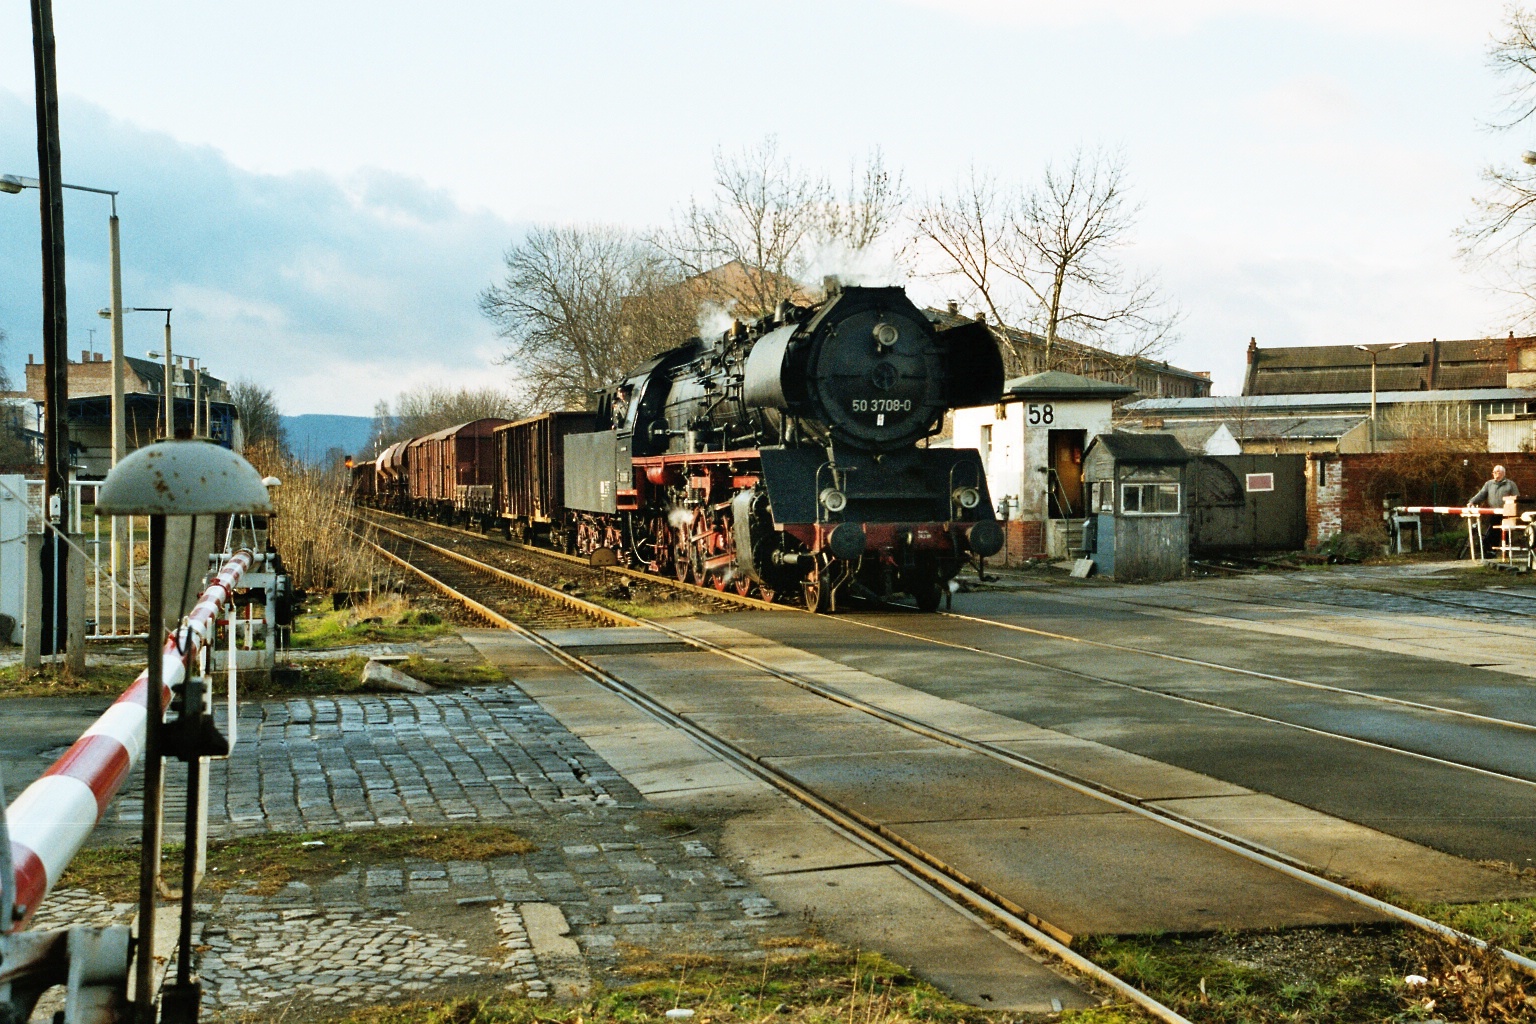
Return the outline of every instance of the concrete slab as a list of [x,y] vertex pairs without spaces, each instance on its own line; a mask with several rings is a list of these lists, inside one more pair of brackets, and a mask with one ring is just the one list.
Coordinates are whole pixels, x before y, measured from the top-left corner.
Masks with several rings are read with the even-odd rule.
[[563,649],[584,655],[599,653],[620,653],[630,650],[643,649],[653,652],[679,653],[697,651],[695,647],[658,631],[642,627],[600,627],[539,630],[540,635]]
[[522,919],[527,938],[542,976],[554,998],[564,1001],[579,999],[591,990],[591,980],[585,959],[577,942],[570,937],[570,926],[561,909],[555,904],[542,902],[517,904],[517,910]]
[[1003,740],[995,745],[1082,779],[1113,788],[1120,793],[1144,800],[1158,800],[1188,797],[1238,796],[1253,792],[1237,785],[1091,741],[1047,730],[1039,730],[1040,735],[1024,740]]
[[1227,832],[1237,834],[1306,863],[1318,871],[1344,878],[1359,885],[1383,887],[1425,901],[1464,901],[1508,899],[1536,894],[1536,880],[1522,878],[1509,872],[1493,869],[1263,794],[1159,801],[1157,805]]
[[1230,854],[1221,854],[1209,845],[1132,814],[1116,813],[973,821],[905,823],[892,827],[900,834],[1072,936],[1150,932],[1195,932],[1382,921],[1375,913]]
[[1108,804],[1072,791],[982,755],[947,747],[938,750],[763,759],[816,791],[880,823],[990,819],[1040,815],[1102,815],[1114,812]]
[[815,921],[826,936],[847,945],[884,952],[898,963],[912,964],[914,973],[964,1002],[989,1009],[1038,1013],[1087,1008],[1098,1003],[1075,984],[1006,942],[977,922],[943,910],[937,899],[914,889],[891,867],[876,866],[778,876],[762,887],[780,907]]
[[904,751],[942,751],[954,748],[893,725],[885,725],[860,712],[839,710],[835,705],[826,705],[822,712],[815,714],[784,713],[768,716],[757,714],[691,714],[686,717],[733,744],[745,744],[757,757],[808,756]]
[[722,853],[744,864],[762,892],[784,910],[814,923],[827,937],[853,947],[878,951],[899,963],[913,965],[914,973],[963,1001],[989,1009],[1037,1013],[1088,1007],[1096,1003],[1075,981],[1060,975],[1023,947],[912,882],[890,866],[873,862],[869,851],[843,838],[800,808],[788,807],[770,815],[739,818],[727,825],[722,840]]

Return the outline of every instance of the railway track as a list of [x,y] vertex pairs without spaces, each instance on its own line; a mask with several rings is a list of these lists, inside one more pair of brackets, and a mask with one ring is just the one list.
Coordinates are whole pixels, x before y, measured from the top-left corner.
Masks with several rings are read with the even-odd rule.
[[[404,563],[492,623],[519,632],[561,662],[676,728],[682,729],[711,751],[816,811],[850,835],[892,857],[914,878],[1023,938],[1168,1022],[1185,1019],[1071,950],[1057,938],[1062,931],[869,818],[813,790],[739,746],[683,716],[598,665],[545,639],[537,632],[483,605],[467,591],[493,583],[532,591],[548,588],[477,560],[418,540],[411,551],[429,551],[438,559],[410,557]],[[741,651],[730,649],[659,622],[642,621],[591,605],[591,616],[608,624],[643,627],[750,667],[834,703],[927,738],[1000,761],[1016,769],[1140,817],[1305,884],[1441,938],[1481,949],[1490,948],[1484,941],[1337,882],[1218,829],[1072,775],[995,744],[978,741],[888,709],[796,673],[779,669]],[[1493,947],[1515,968],[1536,977],[1536,962],[1508,949]],[[432,578],[433,567],[446,563],[454,565],[456,587]],[[916,633],[913,639],[932,640]]]
[[[1363,700],[1415,712],[1442,715],[1459,720],[1524,733],[1536,733],[1536,723],[1508,719],[1428,702],[1409,700],[1357,688],[1346,687],[1192,657],[1016,624],[979,616],[940,611],[942,617],[1065,642],[1098,650],[1107,650],[1354,699]],[[1527,785],[1536,785],[1536,780],[1491,770],[1452,759],[1440,758],[1403,748],[1259,715],[1213,700],[1193,698],[1150,686],[1143,686],[1040,661],[955,643],[855,617],[843,617],[845,621],[912,640],[969,651],[1049,671],[1066,672],[1088,680],[1219,711],[1428,760]],[[598,578],[604,573],[617,573],[686,592],[704,600],[716,599],[730,606],[804,613],[803,609],[761,601],[620,567],[591,567],[585,559],[539,548],[524,547],[533,557],[565,561]],[[466,531],[384,513],[406,524],[422,526],[492,545],[510,547],[512,545]],[[889,606],[907,612],[903,606]]]

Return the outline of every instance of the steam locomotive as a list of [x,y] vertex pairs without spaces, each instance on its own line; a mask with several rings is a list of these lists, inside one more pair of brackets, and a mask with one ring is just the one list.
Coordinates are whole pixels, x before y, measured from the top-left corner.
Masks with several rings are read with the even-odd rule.
[[[1003,363],[991,333],[979,322],[939,332],[900,288],[841,287],[829,281],[825,299],[807,306],[783,301],[773,315],[659,354],[600,395],[594,413],[551,413],[512,423],[480,421],[399,444],[353,472],[359,499],[410,512],[498,526],[525,540],[546,539],[557,548],[772,600],[797,592],[809,610],[834,611],[842,593],[909,594],[924,611],[938,608],[945,584],[972,554],[988,558],[1003,542],[977,451],[929,446],[948,409],[998,402],[1003,386]],[[484,457],[486,434],[495,437],[494,460]]]

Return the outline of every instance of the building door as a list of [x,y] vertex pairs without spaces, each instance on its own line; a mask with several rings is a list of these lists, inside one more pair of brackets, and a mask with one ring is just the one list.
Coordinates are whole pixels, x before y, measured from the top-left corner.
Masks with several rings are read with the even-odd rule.
[[1048,431],[1049,501],[1049,517],[1075,519],[1085,517],[1085,507],[1082,466],[1086,437],[1086,430],[1053,430]]

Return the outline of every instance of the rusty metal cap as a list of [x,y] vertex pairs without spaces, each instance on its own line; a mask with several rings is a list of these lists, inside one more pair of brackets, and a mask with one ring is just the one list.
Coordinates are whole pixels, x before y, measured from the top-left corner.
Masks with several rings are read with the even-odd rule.
[[183,516],[229,513],[271,513],[271,499],[259,473],[242,456],[210,442],[195,440],[166,440],[135,450],[110,471],[98,494],[95,509],[96,515],[172,515]]

